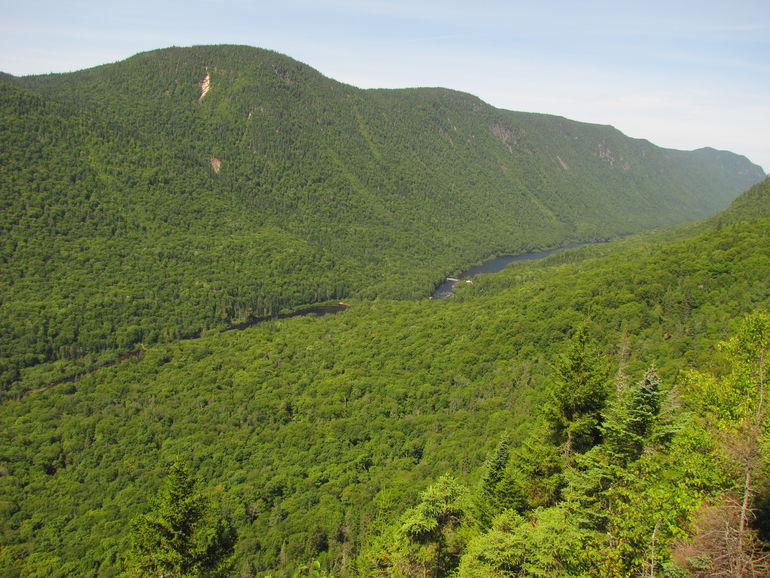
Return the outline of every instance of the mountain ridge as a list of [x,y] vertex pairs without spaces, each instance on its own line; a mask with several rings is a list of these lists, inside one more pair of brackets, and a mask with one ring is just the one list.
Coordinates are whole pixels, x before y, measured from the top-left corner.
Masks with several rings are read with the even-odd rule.
[[[10,374],[43,361],[73,361],[81,356],[189,336],[308,303],[350,297],[424,298],[442,278],[486,257],[608,238],[712,215],[764,175],[760,168],[732,153],[674,151],[629,138],[616,129],[547,115],[498,110],[470,94],[441,88],[359,89],[325,77],[311,67],[273,51],[239,46],[161,49],[75,73],[11,78],[0,82],[0,109],[6,121],[2,134],[3,242],[3,346]],[[31,314],[40,321],[34,339],[23,327]]]
[[[0,82],[0,536],[0,575],[120,575],[132,547],[131,520],[146,519],[170,463],[185,463],[214,512],[200,524],[212,544],[225,524],[238,531],[232,571],[245,576],[328,572],[337,575],[448,575],[452,568],[471,576],[511,573],[603,575],[715,573],[714,564],[735,555],[734,542],[698,544],[698,534],[732,537],[728,503],[736,505],[755,463],[735,461],[756,452],[731,434],[752,430],[733,419],[743,411],[754,420],[755,376],[764,376],[770,319],[742,339],[760,353],[761,366],[729,369],[729,361],[751,352],[718,346],[748,313],[770,307],[770,180],[737,155],[704,149],[687,153],[659,148],[610,128],[541,115],[496,110],[471,95],[439,89],[361,91],[324,78],[299,63],[250,49],[201,47],[158,52],[80,74]],[[628,427],[600,432],[642,442],[634,461],[606,462],[603,443],[580,455],[538,426],[543,403],[580,392],[581,375],[604,375],[609,405],[601,411],[607,425],[638,415],[639,406],[618,405],[651,370],[669,397],[655,437]],[[607,237],[693,218],[728,205],[742,184],[762,177],[721,212],[703,221],[567,251],[473,280],[452,299],[431,302],[425,297],[436,277],[489,254]],[[755,471],[758,552],[767,554],[770,515],[765,463]],[[342,300],[351,305],[336,315],[273,318],[250,326],[253,317],[291,310],[299,303]],[[467,500],[433,500],[447,471],[464,487]],[[491,460],[498,439],[511,447]]]

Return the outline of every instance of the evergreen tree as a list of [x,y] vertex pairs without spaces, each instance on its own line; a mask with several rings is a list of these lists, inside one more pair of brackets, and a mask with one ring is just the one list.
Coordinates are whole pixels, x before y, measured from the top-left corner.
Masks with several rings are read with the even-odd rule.
[[477,525],[485,529],[490,527],[492,520],[499,512],[511,508],[520,508],[522,504],[522,499],[519,483],[514,473],[509,468],[511,444],[507,432],[502,437],[495,449],[488,457],[484,464],[480,483],[473,498],[473,517]]
[[661,391],[661,381],[654,368],[649,368],[642,379],[630,385],[619,387],[615,398],[604,413],[600,429],[604,441],[587,452],[576,457],[573,467],[565,475],[567,483],[563,493],[571,511],[582,527],[599,532],[606,537],[609,547],[617,551],[616,523],[618,519],[618,513],[629,499],[629,495],[640,493],[644,490],[644,480],[637,478],[639,472],[633,465],[642,455],[657,426],[665,392]]
[[523,517],[510,510],[495,518],[491,530],[470,541],[459,566],[457,575],[466,578],[491,578],[503,576],[589,576],[592,562],[592,553],[585,548],[592,538],[592,533],[579,527],[566,509],[557,506],[535,510]]
[[544,416],[551,429],[552,441],[568,456],[574,453],[582,453],[601,442],[601,414],[608,396],[609,365],[595,343],[588,337],[585,326],[577,330],[567,350],[554,366],[546,404],[544,408]]
[[618,396],[607,410],[601,429],[604,439],[604,451],[610,459],[624,466],[640,457],[645,447],[645,443],[652,432],[660,413],[665,392],[661,388],[661,381],[655,369],[652,367],[647,370],[643,379],[618,392]]
[[553,505],[558,501],[564,482],[564,468],[563,457],[558,448],[547,439],[541,428],[535,428],[529,438],[520,446],[515,449],[509,470],[506,475],[506,488],[513,489],[513,482],[517,483],[518,493],[522,496],[524,509],[531,509]]
[[457,542],[455,532],[465,513],[461,500],[465,490],[450,476],[444,475],[421,495],[420,503],[404,515],[399,533],[402,542],[393,556],[393,568],[398,575],[413,576],[444,576],[458,565],[460,546]]
[[129,574],[141,576],[171,576],[176,577],[225,575],[232,562],[231,557],[236,540],[236,534],[228,522],[219,519],[214,528],[207,529],[204,525],[207,508],[206,498],[194,490],[194,483],[183,464],[177,462],[170,468],[168,477],[153,512],[135,519],[132,528],[133,547],[129,561]]

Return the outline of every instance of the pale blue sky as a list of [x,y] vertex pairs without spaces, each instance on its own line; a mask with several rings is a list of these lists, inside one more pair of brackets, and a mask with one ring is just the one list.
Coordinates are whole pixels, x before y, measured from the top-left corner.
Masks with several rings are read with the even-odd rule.
[[688,149],[710,146],[743,154],[770,171],[770,0],[614,0],[529,1],[507,0],[283,0],[279,1],[213,0],[137,0],[117,3],[110,0],[28,0],[4,4],[0,29],[0,70],[18,75],[70,71],[127,58],[138,52],[171,46],[226,43],[243,44],[276,50],[306,63],[330,77],[361,87],[443,86],[469,92],[500,108],[557,114],[582,121],[614,125],[630,136],[648,139],[661,146]]

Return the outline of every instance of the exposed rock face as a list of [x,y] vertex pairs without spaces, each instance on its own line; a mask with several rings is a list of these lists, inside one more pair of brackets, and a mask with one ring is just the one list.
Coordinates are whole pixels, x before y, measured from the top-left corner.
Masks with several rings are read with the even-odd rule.
[[199,101],[201,101],[210,89],[210,75],[207,70],[207,72],[203,80],[199,84],[201,88],[200,92]]

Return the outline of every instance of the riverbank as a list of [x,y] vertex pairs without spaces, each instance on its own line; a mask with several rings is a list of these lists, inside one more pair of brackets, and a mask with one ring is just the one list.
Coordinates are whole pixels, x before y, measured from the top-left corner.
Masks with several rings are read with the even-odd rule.
[[[141,356],[150,349],[139,343],[139,348],[130,351],[118,352],[111,352],[108,359],[82,365],[77,362],[73,363],[67,371],[62,363],[44,364],[50,367],[56,365],[57,369],[44,370],[45,372],[66,371],[65,375],[61,375],[43,380],[33,387],[9,396],[8,399],[20,399],[32,393],[41,393],[56,386],[76,382],[80,379],[99,370],[114,366],[127,360]],[[349,308],[348,304],[341,302],[330,302],[332,303],[315,304],[300,306],[290,311],[269,316],[251,317],[242,322],[232,324],[218,331],[224,332],[236,330],[243,330],[263,322],[281,319],[310,316],[321,316],[338,313]],[[183,338],[175,341],[188,341],[202,338],[200,334],[193,337]],[[37,367],[38,372],[43,368]]]
[[513,262],[535,260],[542,259],[561,251],[588,245],[598,244],[608,242],[606,241],[593,241],[591,242],[576,242],[563,247],[542,251],[531,252],[515,255],[505,255],[492,258],[459,274],[455,277],[448,277],[437,286],[429,298],[432,300],[448,298],[454,296],[453,288],[457,282],[472,282],[472,278],[479,274],[495,273],[504,269]]

